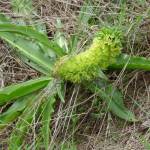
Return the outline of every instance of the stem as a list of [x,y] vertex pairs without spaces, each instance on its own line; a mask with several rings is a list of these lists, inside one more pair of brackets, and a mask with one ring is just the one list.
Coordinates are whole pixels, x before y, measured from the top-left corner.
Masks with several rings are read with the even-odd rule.
[[135,56],[130,56],[126,54],[122,54],[117,58],[117,62],[113,64],[112,64],[107,68],[112,69],[121,69],[125,67],[126,69],[131,70],[137,69],[140,70],[150,71],[150,59],[147,59],[143,57]]

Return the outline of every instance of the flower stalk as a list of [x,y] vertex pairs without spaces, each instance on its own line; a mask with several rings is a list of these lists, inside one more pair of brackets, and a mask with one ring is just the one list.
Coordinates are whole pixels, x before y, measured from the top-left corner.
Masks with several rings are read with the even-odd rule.
[[68,56],[68,55],[61,58],[55,63],[55,67],[54,74],[57,78],[57,76],[65,80],[68,80],[74,83],[79,83],[83,81],[90,81],[96,78],[97,77],[99,77],[100,69],[102,70],[111,69],[124,69],[122,68],[129,69],[137,69],[150,71],[150,60],[143,57],[130,56],[125,54],[121,54],[122,45],[121,42],[122,37],[122,33],[115,28],[102,28],[101,30],[94,39],[90,47],[85,51],[73,56]]
[[70,81],[74,83],[79,83],[82,81],[89,81],[99,76],[99,70],[101,69],[105,70],[111,64],[115,63],[116,61],[116,57],[120,55],[122,47],[120,37],[121,39],[121,34],[118,30],[110,28],[103,28],[97,35],[94,39],[93,42],[89,48],[85,51],[80,53],[80,54],[73,56],[65,56],[56,62],[55,66],[54,75]]

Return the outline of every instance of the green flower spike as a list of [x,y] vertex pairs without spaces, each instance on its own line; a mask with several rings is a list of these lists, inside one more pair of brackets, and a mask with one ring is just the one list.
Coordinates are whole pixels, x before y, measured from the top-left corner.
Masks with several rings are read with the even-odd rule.
[[66,80],[68,80],[74,83],[79,83],[82,81],[87,81],[92,80],[97,77],[98,77],[99,73],[99,69],[106,69],[110,64],[115,63],[116,58],[121,52],[122,47],[121,42],[121,32],[120,32],[114,28],[102,28],[101,30],[94,39],[93,42],[89,48],[85,51],[80,53],[80,54],[73,56],[65,56],[56,62],[55,66],[54,75],[58,76]]

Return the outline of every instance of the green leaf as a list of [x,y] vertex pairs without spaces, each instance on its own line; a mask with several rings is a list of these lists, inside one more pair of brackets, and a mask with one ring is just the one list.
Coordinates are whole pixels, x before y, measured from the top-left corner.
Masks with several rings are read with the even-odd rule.
[[[34,62],[39,66],[44,69],[43,73],[44,72],[50,73],[50,72],[52,69],[52,64],[51,60],[44,56],[37,45],[30,41],[22,38],[23,37],[18,37],[14,34],[12,34],[5,32],[0,32],[0,37],[7,41],[9,43],[13,46],[16,47],[18,52],[26,57],[30,60]],[[39,69],[37,68],[33,67],[36,69]]]
[[30,129],[31,129],[32,124],[33,120],[35,117],[35,115],[38,109],[39,104],[43,98],[43,94],[41,92],[36,95],[32,97],[32,99],[29,104],[23,112],[16,124],[15,128],[12,132],[9,139],[9,150],[20,149],[22,149],[22,145],[24,141],[24,139],[29,130]]
[[13,13],[17,16],[18,16],[20,17],[13,18],[13,22],[16,24],[22,25],[26,25],[26,23],[32,24],[31,23],[33,22],[33,18],[32,14],[35,14],[36,13],[34,8],[32,4],[32,0],[11,0],[10,2],[11,4]]
[[150,150],[150,142],[147,140],[146,139],[144,136],[141,136],[139,140],[140,140],[141,144],[143,144],[145,149],[146,150]]
[[65,103],[65,95],[64,97],[65,89],[63,81],[58,87],[57,85],[57,93],[62,103]]
[[17,16],[18,16],[20,17],[13,18],[13,22],[14,24],[25,25],[29,24],[30,25],[35,29],[40,32],[43,33],[47,30],[46,29],[45,23],[44,23],[40,20],[35,17],[39,14],[37,14],[37,11],[33,5],[33,4],[32,0],[11,0],[12,9],[13,13]]
[[33,13],[32,0],[11,0],[11,4],[12,6],[13,12],[18,14],[21,15],[27,16],[31,14],[32,11]]
[[108,87],[103,87],[99,85],[96,83],[91,83],[88,87],[92,92],[96,92],[101,99],[107,103],[108,109],[109,110],[116,115],[121,118],[127,121],[131,121],[132,122],[137,121],[137,120],[132,112],[127,109],[124,105],[123,103],[123,99],[121,94],[116,88],[111,85],[107,86]]
[[79,40],[79,36],[74,34],[74,35],[71,36],[69,40],[69,45],[68,46],[71,52],[72,51],[77,51],[77,47]]
[[36,30],[33,29],[33,27],[27,26],[20,26],[12,24],[0,24],[0,32],[11,32],[23,35],[31,39],[33,39],[49,48],[53,50],[53,51],[57,54],[55,55],[62,56],[66,53],[64,53],[62,48],[61,48],[54,42],[49,40],[47,36],[45,34],[41,33]]
[[66,51],[67,54],[69,52],[67,40],[66,39],[63,32],[62,33],[63,26],[60,19],[57,19],[56,26],[57,30],[55,36],[55,40],[58,45],[63,49]]
[[85,2],[84,0],[84,3],[80,11],[79,15],[77,19],[77,29],[73,35],[72,34],[69,40],[69,46],[68,46],[70,51],[78,51],[78,44],[87,31],[86,32],[87,28],[88,26],[89,28],[89,23],[88,23],[91,18],[92,18],[93,14],[93,10],[94,6],[93,8],[91,1],[90,0],[86,0]]
[[[38,71],[44,74],[49,75],[51,70],[52,70],[53,63],[50,57],[54,57],[54,54],[52,54],[52,51],[46,47],[43,47],[45,46],[33,42],[33,41],[26,39],[22,36],[23,37],[15,35],[17,34],[5,32],[0,32],[0,36],[14,47],[17,47],[16,52],[26,64],[27,64]],[[0,24],[3,23],[10,23],[9,19],[5,16],[2,14],[0,14]]]
[[[29,59],[24,56],[20,54],[22,53],[17,53],[17,52],[15,53],[19,55],[16,55],[25,63],[32,68],[41,73],[47,76],[50,76],[52,72],[52,69],[51,71],[52,68],[50,70],[47,70],[45,66],[43,66],[39,65],[30,59]],[[52,64],[50,63],[49,62],[49,66],[52,67]]]
[[90,20],[93,15],[93,8],[90,0],[86,0],[80,11],[80,12],[79,16],[78,21],[81,27],[81,30],[84,29],[85,25],[88,25],[88,21]]
[[106,75],[105,75],[101,69],[99,69],[99,78],[103,79],[107,81],[108,79]]
[[107,95],[108,94],[113,100],[113,101],[119,105],[124,107],[123,99],[123,95],[122,94],[118,89],[111,84],[110,84],[104,89]]
[[43,77],[36,79],[32,80],[22,83],[14,85],[11,85],[7,87],[5,87],[1,89],[0,90],[0,105],[2,105],[6,103],[7,102],[11,102],[13,100],[22,96],[24,96],[28,94],[38,90],[46,86],[51,80],[51,78],[49,77]]
[[[34,18],[37,16],[37,12],[34,7],[33,8],[32,1],[30,0],[13,0],[11,1],[12,5],[13,12],[19,16],[23,16],[22,17],[18,17],[14,19],[13,18],[13,23],[17,25],[19,24],[20,25],[28,25],[32,26],[35,30],[46,35],[46,26],[44,22],[43,23],[40,19]],[[51,57],[51,55],[54,55],[54,52],[50,49],[43,45],[39,43],[36,45],[40,45],[40,47],[44,54],[42,55],[46,55]],[[31,63],[27,63],[31,66],[36,68],[35,65],[36,64]]]
[[69,141],[61,143],[60,148],[61,146],[61,150],[77,150],[77,146],[76,146],[75,142],[71,141]]
[[24,141],[24,139],[32,125],[33,122],[36,116],[36,115],[39,111],[41,104],[47,99],[45,99],[46,97],[51,95],[51,91],[54,89],[49,89],[50,84],[53,87],[55,83],[54,81],[56,80],[52,79],[44,90],[37,94],[26,108],[18,121],[15,128],[12,133],[10,137],[9,146],[9,150],[19,149],[20,147],[22,150],[22,145]]
[[3,14],[1,12],[0,15],[0,24],[5,23],[10,23],[9,18]]
[[23,114],[22,114],[15,127],[15,128],[11,134],[9,141],[9,150],[12,150],[17,149],[15,150],[21,149],[23,141],[24,141],[24,138],[30,128],[31,125],[34,118],[35,112],[34,108],[33,110],[33,105],[32,105],[26,109],[25,110]]
[[126,54],[122,54],[117,58],[116,63],[110,65],[108,69],[123,69],[125,66],[125,69],[131,70],[135,70],[136,69],[141,70],[150,71],[150,59],[147,59],[143,57],[135,56],[130,56]]
[[8,109],[8,110],[1,114],[0,115],[0,129],[2,129],[6,126],[13,122],[17,117],[21,115],[24,110],[34,98],[35,96],[35,94],[31,94],[33,95],[29,95],[19,99],[11,105]]
[[45,150],[48,150],[49,148],[50,137],[51,133],[50,128],[50,124],[52,116],[52,114],[54,111],[53,104],[55,103],[56,99],[52,96],[48,98],[47,97],[43,107],[42,120],[42,125],[41,129],[42,135],[44,142]]

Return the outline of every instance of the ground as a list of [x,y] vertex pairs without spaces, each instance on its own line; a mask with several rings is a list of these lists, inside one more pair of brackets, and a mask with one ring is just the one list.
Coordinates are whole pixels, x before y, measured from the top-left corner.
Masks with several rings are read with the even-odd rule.
[[[91,101],[94,99],[94,95],[90,95],[90,93],[82,91],[82,87],[78,86],[66,85],[70,87],[70,93],[68,96],[68,103],[63,111],[74,105],[84,105],[87,109],[81,114],[77,114],[80,116],[79,122],[75,127],[74,131],[70,135],[74,134],[77,140],[78,150],[113,150],[111,149],[119,150],[146,150],[146,141],[150,142],[150,131],[149,133],[150,124],[150,72],[140,71],[136,70],[134,71],[120,71],[108,72],[109,77],[114,84],[121,90],[124,95],[124,101],[127,107],[134,112],[136,116],[140,121],[136,123],[128,123],[109,113],[104,113],[99,117],[93,117],[92,114],[94,111]],[[150,58],[150,2],[145,0],[134,0],[132,1],[128,1],[125,10],[126,11],[125,18],[123,22],[126,32],[126,41],[124,41],[124,47],[123,51],[129,54],[133,54]],[[83,4],[83,0],[34,0],[34,7],[38,9],[38,18],[47,24],[49,36],[52,37],[56,31],[56,18],[60,18],[63,23],[63,30],[67,37],[72,34],[73,34],[76,29],[77,21],[77,17]],[[0,88],[13,83],[19,83],[38,76],[40,74],[22,62],[16,56],[7,44],[2,41],[0,43]],[[95,11],[91,15],[95,16],[94,22],[114,22],[118,19],[118,13],[120,9],[120,4],[122,1],[116,0],[112,1],[108,0],[104,1],[93,0],[93,4],[89,6],[94,8]],[[65,130],[63,124],[67,124],[64,113],[58,111],[54,116],[54,121],[57,119],[59,112],[65,120],[61,120],[62,125],[57,128],[53,125],[53,129],[58,130],[55,136],[60,133],[65,133],[69,127]],[[86,40],[90,37],[95,30],[97,30],[97,25],[93,25],[86,27],[85,36],[81,41],[81,47]],[[0,0],[0,10],[12,16],[11,8],[7,0]],[[11,128],[0,134],[0,138],[1,144],[5,145],[10,131],[11,133]],[[71,110],[68,109],[67,113],[70,118]],[[4,107],[0,108],[0,112],[3,111]],[[64,137],[64,141],[69,136]],[[76,100],[76,96],[80,101]],[[71,97],[73,102],[71,102]]]

